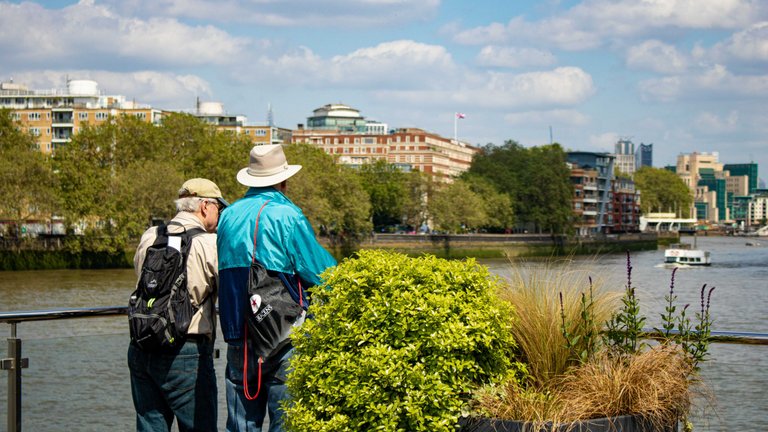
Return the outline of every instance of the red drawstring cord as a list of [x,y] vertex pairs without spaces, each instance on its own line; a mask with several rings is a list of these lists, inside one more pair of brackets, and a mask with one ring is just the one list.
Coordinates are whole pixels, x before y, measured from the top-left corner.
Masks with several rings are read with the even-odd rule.
[[[243,346],[244,351],[243,382],[244,390],[244,394],[247,400],[253,400],[257,398],[259,394],[261,385],[263,357],[259,357],[258,366],[258,380],[257,391],[255,395],[249,395],[247,374],[248,366],[248,347],[247,342]],[[247,339],[247,324],[245,327],[245,342]]]
[[[254,396],[249,395],[247,374],[248,366],[248,326],[246,322],[244,329],[244,334],[243,345],[244,353],[243,380],[244,394],[247,400],[253,400],[257,398],[260,391],[261,383],[263,358],[259,356],[258,379],[257,392]],[[268,199],[259,210],[255,223],[254,238],[254,245],[252,262],[255,262],[256,247],[259,219],[261,213],[263,209],[269,201]]]

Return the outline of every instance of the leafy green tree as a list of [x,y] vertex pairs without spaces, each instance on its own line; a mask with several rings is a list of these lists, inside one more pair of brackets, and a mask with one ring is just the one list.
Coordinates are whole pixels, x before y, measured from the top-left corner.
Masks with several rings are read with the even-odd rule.
[[470,231],[484,225],[488,219],[483,198],[472,190],[466,181],[458,179],[452,183],[436,189],[428,204],[429,213],[436,229],[456,233]]
[[547,231],[554,234],[566,233],[570,228],[572,221],[571,201],[572,195],[572,187],[570,183],[570,174],[567,168],[565,152],[559,144],[553,144],[528,149],[509,139],[501,147],[490,144],[483,147],[481,152],[474,157],[471,167],[463,177],[476,176],[486,179],[499,191],[508,194],[511,198],[517,223],[534,225],[538,231]]
[[485,227],[492,231],[505,231],[513,226],[515,219],[512,197],[508,194],[497,191],[493,184],[489,181],[481,177],[472,175],[465,177],[470,189],[482,198],[487,219],[484,223]]
[[571,231],[573,216],[572,205],[573,189],[570,179],[570,171],[566,164],[566,153],[559,144],[552,144],[529,149],[531,156],[531,164],[528,168],[526,179],[529,187],[525,190],[529,193],[524,194],[525,203],[532,209],[529,221],[535,223],[541,230],[554,234],[563,234]]
[[634,178],[637,189],[641,192],[641,209],[643,213],[656,212],[676,212],[683,218],[690,217],[690,208],[693,202],[693,195],[690,189],[681,178],[674,173],[665,169],[643,166],[635,173]]
[[58,208],[57,186],[50,158],[41,152],[33,136],[22,131],[17,123],[13,119],[9,111],[2,109],[0,113],[0,203],[0,218],[12,221],[14,228],[10,235],[18,236],[20,223],[28,219],[47,218]]
[[290,163],[302,165],[302,170],[289,180],[287,194],[304,212],[314,227],[323,233],[330,235],[334,246],[341,247],[345,252],[351,250],[366,236],[370,234],[372,228],[369,217],[371,210],[369,196],[361,184],[360,177],[352,168],[336,163],[333,157],[316,147],[308,144],[292,144],[285,147],[286,156]]
[[404,223],[417,229],[423,225],[428,219],[428,213],[427,204],[434,191],[436,182],[433,179],[431,175],[418,171],[413,171],[406,174],[406,190],[403,213],[403,219]]
[[373,163],[363,165],[360,169],[361,184],[370,196],[371,216],[374,229],[379,229],[384,227],[402,223],[407,201],[409,197],[407,191],[407,174],[403,172],[395,165],[383,160],[378,160]]
[[163,142],[170,146],[168,154],[173,155],[173,159],[180,162],[180,173],[184,178],[203,177],[211,180],[218,185],[226,199],[233,201],[242,196],[247,188],[239,184],[236,179],[236,172],[249,164],[249,152],[253,145],[247,136],[219,130],[191,115],[187,114],[172,113],[164,118],[160,131]]
[[226,197],[232,201],[246,189],[236,182],[236,172],[248,163],[248,154],[251,144],[243,137],[227,133],[217,133],[213,127],[187,114],[170,114],[161,126],[156,126],[130,116],[121,116],[96,127],[84,127],[71,142],[57,151],[55,158],[61,184],[62,208],[72,225],[81,227],[86,235],[79,247],[98,250],[124,248],[128,241],[138,237],[146,228],[152,218],[169,219],[175,214],[174,200],[177,196],[178,189],[185,179],[195,177],[206,177],[217,183]]

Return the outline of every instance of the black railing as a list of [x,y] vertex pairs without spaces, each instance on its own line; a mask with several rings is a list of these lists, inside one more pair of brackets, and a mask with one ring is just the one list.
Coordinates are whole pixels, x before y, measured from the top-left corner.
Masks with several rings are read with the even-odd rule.
[[[0,359],[0,369],[8,371],[8,385],[7,428],[8,432],[20,432],[22,419],[21,402],[22,387],[21,370],[28,367],[29,360],[22,357],[22,340],[17,337],[17,325],[22,322],[115,316],[127,315],[127,306],[112,306],[110,307],[76,308],[49,310],[19,311],[0,312],[0,323],[8,323],[11,327],[11,332],[8,341],[8,358]],[[711,331],[710,341],[720,343],[731,343],[755,345],[768,345],[768,334],[763,333]],[[659,335],[647,329],[645,335],[651,339]]]

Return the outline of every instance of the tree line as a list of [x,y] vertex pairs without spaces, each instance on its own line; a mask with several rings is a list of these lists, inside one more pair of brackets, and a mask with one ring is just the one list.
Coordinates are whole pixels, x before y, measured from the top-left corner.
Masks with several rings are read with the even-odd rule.
[[[188,114],[174,113],[165,117],[161,125],[153,125],[130,116],[121,116],[98,126],[85,125],[66,144],[56,148],[52,157],[40,152],[34,137],[20,129],[6,109],[0,111],[0,217],[9,227],[19,226],[22,221],[54,215],[63,219],[69,231],[82,235],[67,236],[67,247],[83,250],[109,252],[123,250],[139,237],[153,219],[169,220],[176,211],[172,202],[185,178],[207,177],[219,185],[226,200],[235,201],[247,190],[235,180],[236,172],[248,164],[248,154],[252,144],[246,136],[222,131]],[[477,232],[509,232],[516,227],[556,234],[567,234],[572,230],[573,216],[571,209],[572,188],[564,149],[557,144],[526,148],[512,140],[499,146],[488,144],[475,156],[469,170],[451,183],[436,182],[431,176],[418,171],[407,171],[381,160],[356,168],[336,163],[334,157],[309,144],[292,144],[285,147],[289,162],[305,167],[289,181],[287,196],[301,207],[320,235],[327,236],[335,246],[353,247],[373,232],[400,230],[417,231],[430,224],[432,229],[449,233]]]

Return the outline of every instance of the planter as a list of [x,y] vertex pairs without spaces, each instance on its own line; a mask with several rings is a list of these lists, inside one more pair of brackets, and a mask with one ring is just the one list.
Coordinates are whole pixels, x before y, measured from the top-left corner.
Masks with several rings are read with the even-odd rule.
[[466,417],[459,420],[459,432],[677,432],[678,428],[676,423],[661,428],[655,427],[649,422],[639,417],[626,415],[616,417],[592,419],[580,422],[559,424],[547,423],[539,427],[527,422],[511,420],[504,420],[475,417]]

